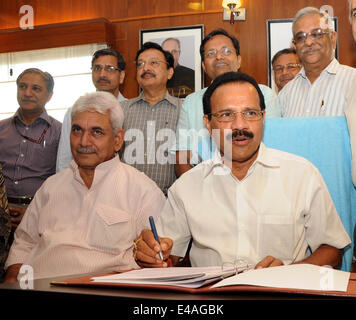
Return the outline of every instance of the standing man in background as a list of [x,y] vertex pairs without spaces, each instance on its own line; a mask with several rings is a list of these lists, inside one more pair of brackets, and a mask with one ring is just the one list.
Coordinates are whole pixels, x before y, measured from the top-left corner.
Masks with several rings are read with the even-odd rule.
[[139,86],[142,90],[138,97],[123,102],[122,105],[125,115],[124,128],[126,133],[123,161],[139,170],[156,182],[164,194],[167,194],[168,188],[172,185],[176,178],[174,168],[174,156],[170,154],[169,149],[175,142],[175,132],[181,105],[181,100],[169,94],[166,86],[168,80],[172,78],[173,72],[174,60],[172,55],[167,51],[163,50],[161,46],[156,43],[150,42],[146,42],[137,53],[136,58],[136,78]]
[[349,66],[339,64],[335,57],[334,53],[336,46],[337,34],[334,30],[333,22],[331,18],[320,12],[319,9],[312,7],[306,7],[299,11],[294,19],[292,28],[293,32],[293,42],[297,53],[303,66],[301,70],[294,80],[285,86],[278,96],[277,100],[283,117],[304,117],[327,116],[343,116],[345,108],[350,104],[350,94],[355,91],[356,75],[356,69]]
[[290,48],[286,48],[277,52],[274,56],[272,60],[272,65],[274,72],[274,80],[279,93],[285,85],[292,80],[293,80],[300,70],[301,66],[299,58],[296,53],[295,49]]
[[[125,70],[126,64],[122,56],[118,51],[108,48],[106,49],[100,49],[93,54],[91,67],[92,71],[92,81],[98,92],[99,91],[104,91],[112,93],[120,101],[126,100],[119,90],[119,86],[124,82],[125,76]],[[56,170],[58,172],[69,167],[69,163],[73,158],[70,147],[71,117],[70,119],[71,108],[68,108],[63,121],[61,136],[58,151]]]
[[36,192],[47,178],[55,173],[57,152],[61,129],[61,123],[47,114],[45,106],[51,98],[53,94],[54,81],[52,76],[48,72],[44,72],[36,68],[31,68],[23,71],[18,77],[16,81],[17,85],[17,99],[20,106],[13,117],[0,121],[0,161],[3,171],[7,192],[12,225],[15,229],[20,222],[25,212],[26,208],[31,201]]

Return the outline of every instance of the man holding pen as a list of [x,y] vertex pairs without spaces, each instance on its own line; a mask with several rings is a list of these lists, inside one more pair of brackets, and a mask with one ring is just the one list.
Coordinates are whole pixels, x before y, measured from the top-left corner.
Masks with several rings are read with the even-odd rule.
[[295,155],[265,147],[262,141],[265,113],[265,105],[263,95],[255,80],[245,74],[230,72],[217,77],[204,94],[203,100],[205,124],[218,147],[214,157],[196,166],[177,180],[169,190],[168,199],[156,223],[160,244],[155,240],[151,230],[143,230],[135,241],[134,258],[141,267],[166,267],[167,263],[158,256],[161,250],[164,259],[170,258],[175,266],[184,255],[192,237],[192,245],[189,257],[192,266],[215,266],[241,259],[258,267],[268,267],[296,263],[307,263],[337,267],[341,264],[342,249],[350,243],[350,239],[344,228],[320,173],[308,160]]

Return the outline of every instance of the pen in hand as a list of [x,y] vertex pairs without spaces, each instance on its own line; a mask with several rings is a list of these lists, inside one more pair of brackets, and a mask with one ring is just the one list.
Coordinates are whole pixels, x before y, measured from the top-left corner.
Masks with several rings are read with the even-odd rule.
[[[155,239],[160,245],[160,242],[157,232],[155,225],[154,220],[152,216],[150,216],[149,219],[150,224],[152,233],[153,233]],[[159,253],[159,255],[161,259],[162,261],[163,259],[163,255],[161,250]]]

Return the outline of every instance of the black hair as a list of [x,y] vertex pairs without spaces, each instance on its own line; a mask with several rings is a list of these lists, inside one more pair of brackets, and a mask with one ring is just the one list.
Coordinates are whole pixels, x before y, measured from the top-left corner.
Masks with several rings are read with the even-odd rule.
[[250,76],[244,73],[238,72],[227,72],[215,78],[205,92],[203,96],[203,110],[205,115],[208,115],[208,119],[211,120],[211,97],[215,90],[220,86],[229,83],[235,83],[233,82],[242,83],[249,83],[253,85],[257,91],[258,95],[259,95],[260,105],[261,110],[264,111],[266,107],[265,108],[265,103],[263,94],[259,86],[255,80]]
[[125,70],[126,64],[122,55],[116,50],[109,48],[104,48],[106,49],[101,49],[96,51],[93,55],[92,60],[92,67],[93,67],[95,60],[99,58],[100,56],[104,56],[109,55],[113,56],[117,58],[117,67],[121,70],[119,71]]
[[201,60],[204,61],[204,47],[207,41],[208,41],[215,36],[220,35],[222,35],[228,37],[232,42],[235,49],[237,55],[240,55],[240,47],[239,42],[235,37],[231,35],[223,29],[216,29],[211,32],[203,39],[201,44],[200,46],[200,50]]
[[145,42],[142,46],[138,51],[136,55],[135,62],[137,63],[138,58],[141,53],[149,49],[155,49],[163,53],[164,56],[167,63],[167,69],[172,68],[174,68],[174,59],[173,55],[169,52],[164,50],[163,49],[159,44],[152,42]]
[[296,50],[292,48],[286,48],[284,49],[283,49],[279,51],[273,56],[272,61],[272,66],[276,60],[282,55],[287,54],[296,54]]
[[35,73],[41,75],[43,79],[45,82],[46,88],[48,93],[52,93],[53,92],[54,84],[54,80],[51,74],[47,72],[45,72],[37,68],[29,68],[25,70],[17,77],[16,84],[18,84],[20,80],[25,74],[30,73]]

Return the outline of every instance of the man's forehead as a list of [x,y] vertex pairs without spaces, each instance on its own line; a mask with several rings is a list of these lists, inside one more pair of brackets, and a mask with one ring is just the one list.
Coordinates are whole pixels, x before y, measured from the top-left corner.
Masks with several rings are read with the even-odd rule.
[[138,56],[138,60],[142,60],[146,59],[155,58],[159,60],[165,60],[164,54],[159,50],[152,48],[151,48],[144,51]]
[[[213,93],[212,98],[221,95],[223,95],[224,100],[250,100],[251,104],[255,104],[260,105],[259,96],[257,91],[255,87],[251,83],[247,82],[229,82],[218,87]],[[221,106],[223,104],[217,103]]]
[[321,28],[323,27],[321,18],[320,14],[310,14],[300,17],[295,23],[293,32],[295,34],[299,32],[308,32],[312,30],[313,29]]
[[286,53],[288,54],[283,54],[278,57],[275,62],[274,65],[278,65],[287,64],[293,62],[291,63],[298,61],[299,59],[297,55],[293,53]]
[[171,40],[167,40],[162,46],[164,48],[178,48],[179,46],[177,41],[172,39]]
[[94,64],[106,64],[117,65],[118,62],[116,57],[112,55],[101,55],[103,56],[99,56],[95,61],[94,59]]
[[18,83],[30,83],[35,84],[41,86],[45,86],[45,81],[41,75],[37,73],[25,73],[18,81]]
[[211,48],[212,49],[216,46],[218,41],[221,46],[233,46],[233,44],[232,40],[228,37],[224,35],[220,34],[214,36],[205,43],[205,49]]

